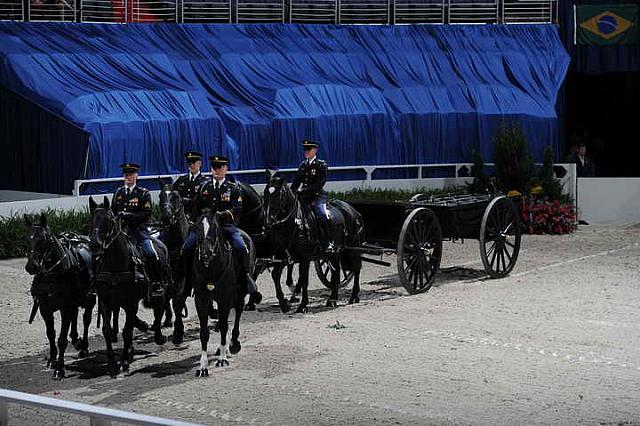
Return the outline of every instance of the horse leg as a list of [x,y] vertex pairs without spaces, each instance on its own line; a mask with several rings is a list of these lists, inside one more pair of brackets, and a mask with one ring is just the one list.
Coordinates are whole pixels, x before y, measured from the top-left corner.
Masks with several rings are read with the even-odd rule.
[[111,331],[110,338],[112,343],[116,343],[118,340],[119,324],[119,320],[120,308],[116,306],[112,313],[113,313],[113,328],[112,326]]
[[293,278],[293,272],[294,264],[287,264],[287,273],[286,284],[290,291],[291,295],[289,301],[291,303],[295,303],[299,301],[298,296],[301,292],[301,285],[300,278],[294,285]]
[[41,304],[40,307],[40,313],[45,323],[46,329],[46,334],[49,342],[50,348],[50,353],[49,357],[47,361],[47,368],[55,369],[56,360],[58,352],[55,339],[56,337],[54,313],[47,305]]
[[287,313],[290,309],[290,305],[283,293],[280,280],[283,268],[282,264],[277,264],[273,269],[271,274],[274,284],[276,292],[276,296],[278,300],[280,308],[283,313]]
[[96,299],[95,295],[88,295],[85,303],[83,317],[83,336],[80,344],[78,357],[82,359],[88,356],[88,334],[90,325],[92,319],[93,309],[96,304]]
[[124,344],[121,360],[122,370],[125,372],[129,370],[129,366],[133,361],[134,348],[133,347],[133,330],[135,323],[137,314],[138,304],[136,303],[132,304],[125,309],[125,323],[122,335]]
[[77,314],[75,317],[71,319],[71,322],[69,331],[69,335],[72,344],[76,350],[80,350],[80,345],[79,336],[77,328],[78,323],[77,318]]
[[54,370],[53,377],[56,379],[62,379],[65,377],[64,360],[65,351],[68,344],[67,336],[72,323],[75,317],[77,321],[78,310],[76,306],[72,307],[65,307],[61,309],[61,329],[58,340],[58,359]]
[[301,285],[302,293],[302,298],[299,307],[297,308],[296,313],[306,313],[308,310],[308,286],[309,272],[310,262],[307,260],[299,262],[299,284]]
[[116,325],[117,323],[117,313],[119,309],[117,305],[113,308],[109,307],[102,299],[99,302],[99,310],[103,320],[102,331],[106,343],[108,362],[107,367],[109,375],[113,377],[117,375],[119,371],[119,366],[115,360],[115,356],[113,348],[113,343],[112,339],[113,335],[112,324],[112,313],[114,317],[113,320]]
[[221,367],[228,366],[229,364],[228,357],[229,353],[229,349],[227,345],[228,319],[230,311],[230,307],[228,301],[224,301],[223,303],[219,303],[219,316],[218,323],[220,335],[220,345],[218,349],[219,356],[216,362],[215,367]]
[[208,362],[207,347],[210,334],[208,326],[209,300],[208,294],[200,294],[196,293],[195,298],[195,304],[199,320],[200,330],[201,354],[199,368],[196,372],[196,377],[206,377],[209,375],[208,370]]
[[175,319],[173,325],[174,327],[172,339],[172,344],[178,345],[182,343],[184,339],[184,327],[182,315],[186,302],[186,284],[185,280],[181,278],[174,279],[175,288],[172,300],[173,310],[175,314]]
[[360,282],[359,281],[362,264],[359,254],[353,254],[350,260],[350,266],[354,274],[354,278],[352,292],[349,302],[349,304],[359,303]]
[[164,308],[165,314],[165,319],[162,325],[164,327],[172,327],[173,325],[173,315],[170,298],[167,296],[165,299],[165,304]]
[[167,339],[162,333],[161,322],[164,312],[166,297],[165,295],[161,298],[152,298],[153,302],[154,322],[152,328],[154,331],[154,340],[157,345],[162,345],[166,343]]
[[240,298],[238,303],[236,303],[235,309],[234,326],[232,331],[232,335],[231,344],[229,348],[231,354],[235,354],[241,351],[241,345],[239,340],[240,330],[240,321],[243,311],[243,302],[241,298]]
[[325,305],[327,307],[336,307],[338,299],[339,294],[338,293],[340,278],[340,261],[338,256],[332,256],[329,260],[331,267],[332,271],[331,276],[331,292],[330,296]]

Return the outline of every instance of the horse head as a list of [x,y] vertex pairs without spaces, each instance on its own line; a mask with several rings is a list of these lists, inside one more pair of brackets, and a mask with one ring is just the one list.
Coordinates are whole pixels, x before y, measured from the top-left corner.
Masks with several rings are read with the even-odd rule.
[[30,234],[28,243],[27,262],[25,270],[32,275],[39,274],[46,274],[54,272],[60,273],[68,270],[71,266],[71,262],[65,249],[48,225],[46,215],[42,212],[37,222],[32,222],[25,214],[25,222],[30,228]]
[[198,258],[205,268],[221,253],[223,238],[220,225],[219,224],[216,215],[208,212],[200,218],[196,226]]
[[119,223],[111,209],[109,199],[105,196],[102,204],[97,204],[90,196],[89,204],[91,219],[90,247],[93,254],[98,255],[103,253],[105,248],[108,243],[107,239],[115,234],[120,224]]
[[175,190],[171,184],[164,184],[161,189],[160,194],[160,207],[162,223],[166,226],[174,226],[183,214],[184,210],[182,199],[179,193]]
[[275,172],[267,171],[268,180],[263,195],[264,221],[265,232],[269,232],[273,225],[278,222],[278,218],[287,214],[286,209],[289,208],[290,201],[295,199],[295,197],[287,184],[286,178]]

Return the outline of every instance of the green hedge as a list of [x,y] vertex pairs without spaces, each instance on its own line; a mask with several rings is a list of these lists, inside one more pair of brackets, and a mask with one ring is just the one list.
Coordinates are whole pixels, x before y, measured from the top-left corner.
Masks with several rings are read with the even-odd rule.
[[[26,256],[28,235],[29,230],[25,223],[23,214],[15,217],[0,218],[0,259],[16,258]],[[341,199],[347,201],[370,200],[381,200],[385,201],[406,200],[417,193],[437,194],[446,192],[421,188],[413,191],[399,190],[354,190],[346,192],[330,192],[330,198]],[[72,231],[87,235],[90,227],[90,216],[87,209],[79,211],[59,211],[49,210],[45,212],[49,225],[56,234],[66,231]],[[159,209],[154,205],[152,220],[159,220]],[[39,215],[31,215],[32,220],[36,221]]]

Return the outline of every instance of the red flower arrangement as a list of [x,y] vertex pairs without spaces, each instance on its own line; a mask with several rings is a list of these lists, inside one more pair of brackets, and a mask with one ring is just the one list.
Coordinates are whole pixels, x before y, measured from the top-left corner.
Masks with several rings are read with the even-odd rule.
[[520,198],[520,215],[523,228],[523,232],[530,234],[564,234],[571,233],[576,231],[576,213],[573,204],[562,203],[557,200],[551,201],[548,197],[533,195],[525,195]]

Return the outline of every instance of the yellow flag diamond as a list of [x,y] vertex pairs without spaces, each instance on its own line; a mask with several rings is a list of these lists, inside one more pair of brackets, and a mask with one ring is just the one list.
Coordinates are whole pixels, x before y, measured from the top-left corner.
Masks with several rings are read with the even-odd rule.
[[585,29],[607,40],[609,40],[626,31],[634,25],[634,23],[610,11],[605,11],[581,23],[580,26]]

